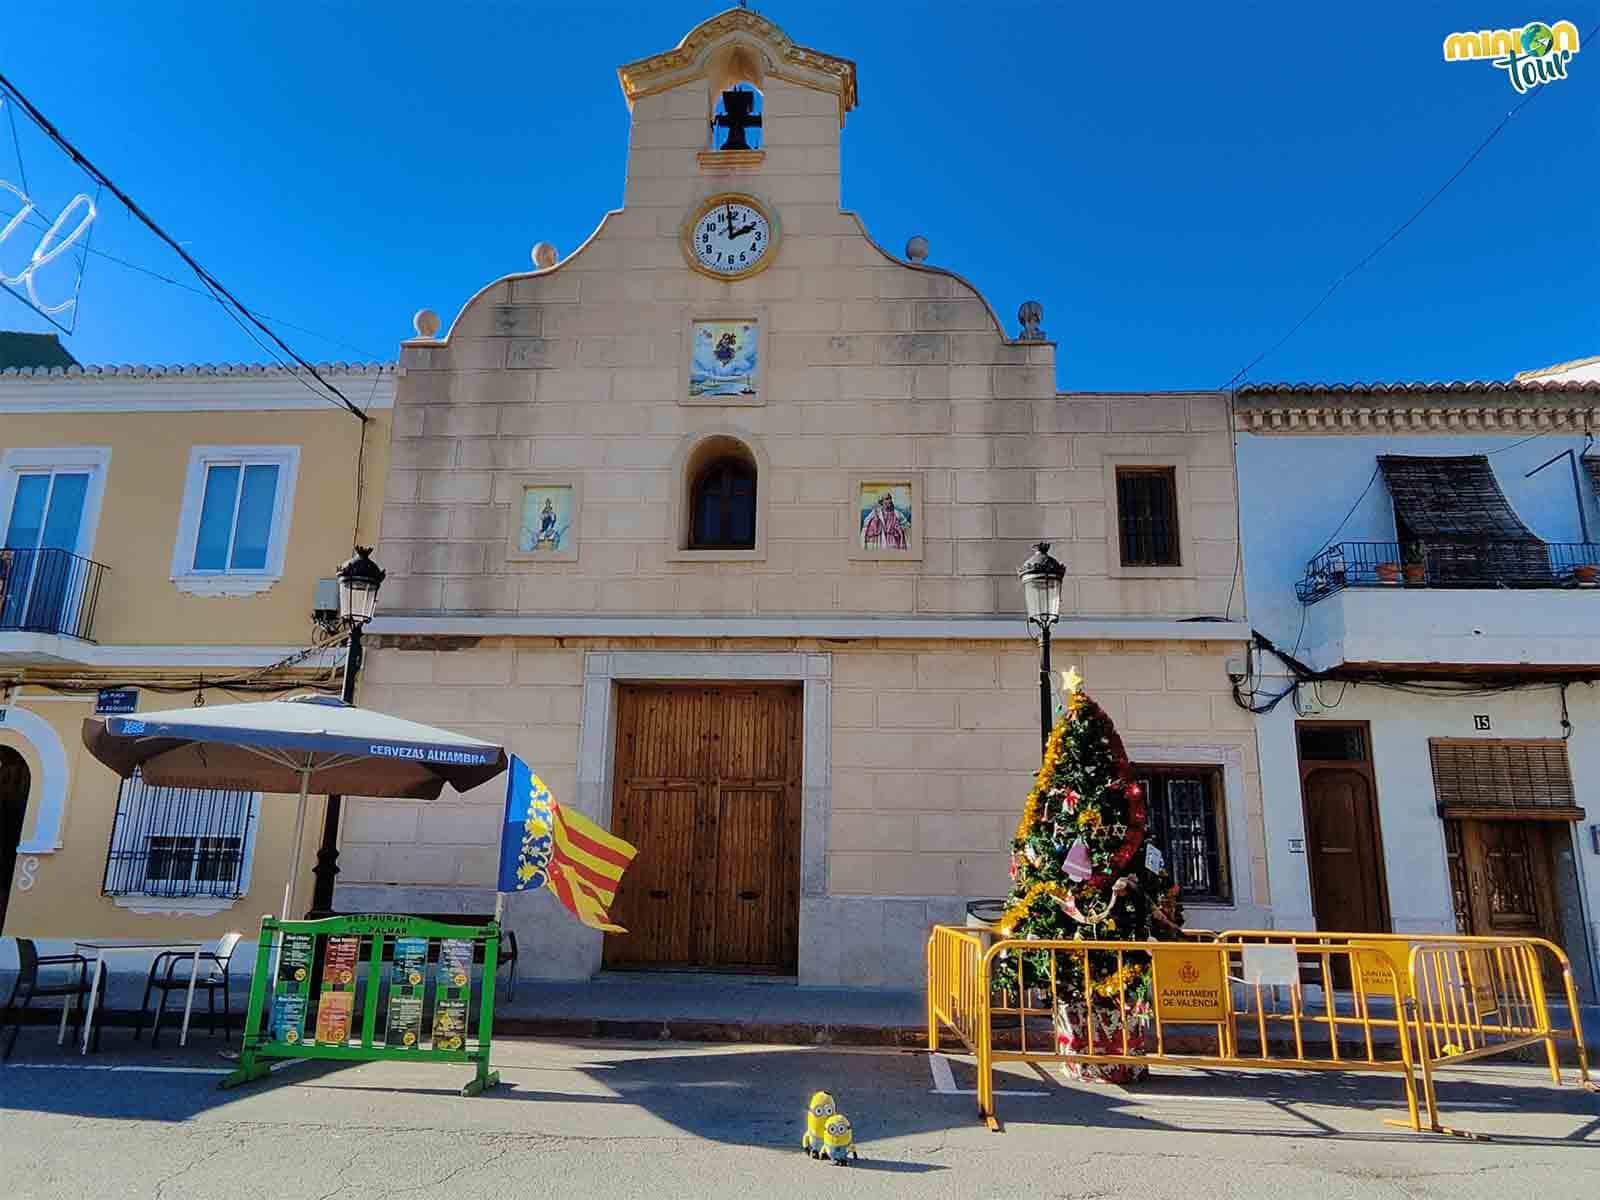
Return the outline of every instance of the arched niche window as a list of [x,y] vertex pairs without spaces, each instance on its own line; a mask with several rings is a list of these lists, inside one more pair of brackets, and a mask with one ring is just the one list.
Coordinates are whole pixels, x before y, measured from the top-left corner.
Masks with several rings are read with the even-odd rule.
[[762,54],[753,47],[733,42],[717,52],[708,67],[707,78],[711,111],[711,137],[709,145],[712,150],[755,150],[762,147],[761,115],[763,107],[764,67]]
[[756,534],[757,473],[753,459],[725,453],[705,463],[695,476],[691,489],[689,548],[696,550],[754,549]]
[[673,465],[674,485],[672,508],[673,543],[667,551],[673,561],[756,561],[765,559],[766,499],[769,465],[759,440],[739,429],[705,430],[684,438]]

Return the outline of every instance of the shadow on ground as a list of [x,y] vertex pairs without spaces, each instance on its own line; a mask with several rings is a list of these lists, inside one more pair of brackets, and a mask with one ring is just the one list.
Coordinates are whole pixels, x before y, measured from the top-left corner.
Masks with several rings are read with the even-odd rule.
[[[482,1099],[460,1099],[455,1090],[471,1076],[463,1064],[385,1063],[351,1065],[298,1062],[249,1087],[223,1093],[216,1084],[230,1065],[218,1057],[222,1039],[195,1038],[188,1049],[156,1052],[109,1030],[106,1052],[82,1058],[55,1046],[53,1030],[25,1030],[12,1064],[0,1068],[0,1108],[110,1119],[182,1121],[208,1114],[237,1122],[401,1124],[419,1096],[430,1097],[425,1115],[465,1127],[600,1137],[624,1115],[662,1136],[688,1135],[716,1143],[799,1147],[806,1100],[816,1089],[830,1091],[853,1122],[865,1167],[888,1172],[933,1169],[874,1158],[872,1145],[885,1139],[940,1135],[978,1125],[971,1060],[949,1058],[955,1092],[937,1090],[927,1053],[796,1047],[497,1040],[494,1061],[505,1083]],[[1091,1130],[1101,1139],[1132,1130],[1365,1141],[1417,1141],[1418,1135],[1383,1125],[1383,1119],[1405,1117],[1404,1090],[1399,1075],[1158,1070],[1148,1083],[1132,1086],[1064,1085],[1056,1071],[1010,1064],[997,1077],[999,1114],[1004,1123]],[[1440,1103],[1447,1123],[1487,1133],[1506,1144],[1592,1147],[1600,1135],[1600,1095],[1550,1085],[1548,1074],[1527,1067],[1498,1067],[1439,1078]]]

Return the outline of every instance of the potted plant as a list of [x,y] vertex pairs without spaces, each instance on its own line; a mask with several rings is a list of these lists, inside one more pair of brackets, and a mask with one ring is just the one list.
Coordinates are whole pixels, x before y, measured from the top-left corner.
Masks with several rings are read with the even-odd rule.
[[1419,544],[1414,543],[1405,547],[1405,560],[1402,568],[1406,586],[1423,586],[1426,582],[1426,572],[1425,549]]
[[1399,582],[1401,571],[1400,564],[1392,561],[1378,563],[1375,568],[1376,577],[1379,583],[1385,585],[1395,585]]
[[1328,553],[1327,574],[1334,588],[1342,588],[1347,583],[1347,565],[1342,546],[1335,546]]

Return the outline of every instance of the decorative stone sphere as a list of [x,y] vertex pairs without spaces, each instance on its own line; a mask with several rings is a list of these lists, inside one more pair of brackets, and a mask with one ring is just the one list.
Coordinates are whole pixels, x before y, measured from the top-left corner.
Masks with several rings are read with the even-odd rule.
[[437,313],[429,309],[421,309],[416,312],[413,319],[414,328],[418,336],[424,338],[433,338],[439,331],[441,322]]
[[1044,316],[1042,306],[1038,301],[1030,300],[1022,303],[1018,311],[1018,320],[1021,326],[1020,340],[1045,340],[1046,336],[1040,326]]
[[905,252],[906,258],[913,262],[922,262],[928,257],[929,249],[928,240],[922,235],[913,235],[907,242]]
[[556,265],[558,258],[558,254],[554,245],[548,242],[539,242],[532,248],[531,257],[534,264],[541,269],[547,269]]

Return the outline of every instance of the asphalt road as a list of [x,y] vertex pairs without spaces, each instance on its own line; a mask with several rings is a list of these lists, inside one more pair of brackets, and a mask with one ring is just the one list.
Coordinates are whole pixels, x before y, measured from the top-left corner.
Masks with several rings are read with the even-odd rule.
[[[884,1050],[632,1043],[505,1041],[495,1047],[504,1086],[480,1099],[455,1094],[470,1073],[460,1067],[382,1063],[343,1067],[295,1063],[252,1088],[220,1093],[215,1042],[201,1035],[187,1051],[154,1054],[113,1031],[101,1055],[66,1055],[43,1030],[29,1029],[0,1075],[0,1195],[9,1200],[39,1198],[424,1197],[500,1196],[693,1197],[888,1196],[1188,1200],[1241,1196],[1469,1200],[1533,1195],[1542,1200],[1600,1196],[1600,1095],[1551,1087],[1547,1072],[1519,1065],[1453,1073],[1440,1091],[1448,1120],[1495,1138],[1478,1142],[1412,1135],[1381,1123],[1404,1112],[1396,1077],[1165,1071],[1139,1088],[1070,1086],[1051,1075],[1019,1067],[1006,1073],[998,1103],[1007,1131],[994,1135],[975,1120],[971,1067],[963,1060]],[[855,1126],[862,1161],[846,1169],[810,1161],[798,1148],[806,1099],[818,1087],[832,1091]]]

